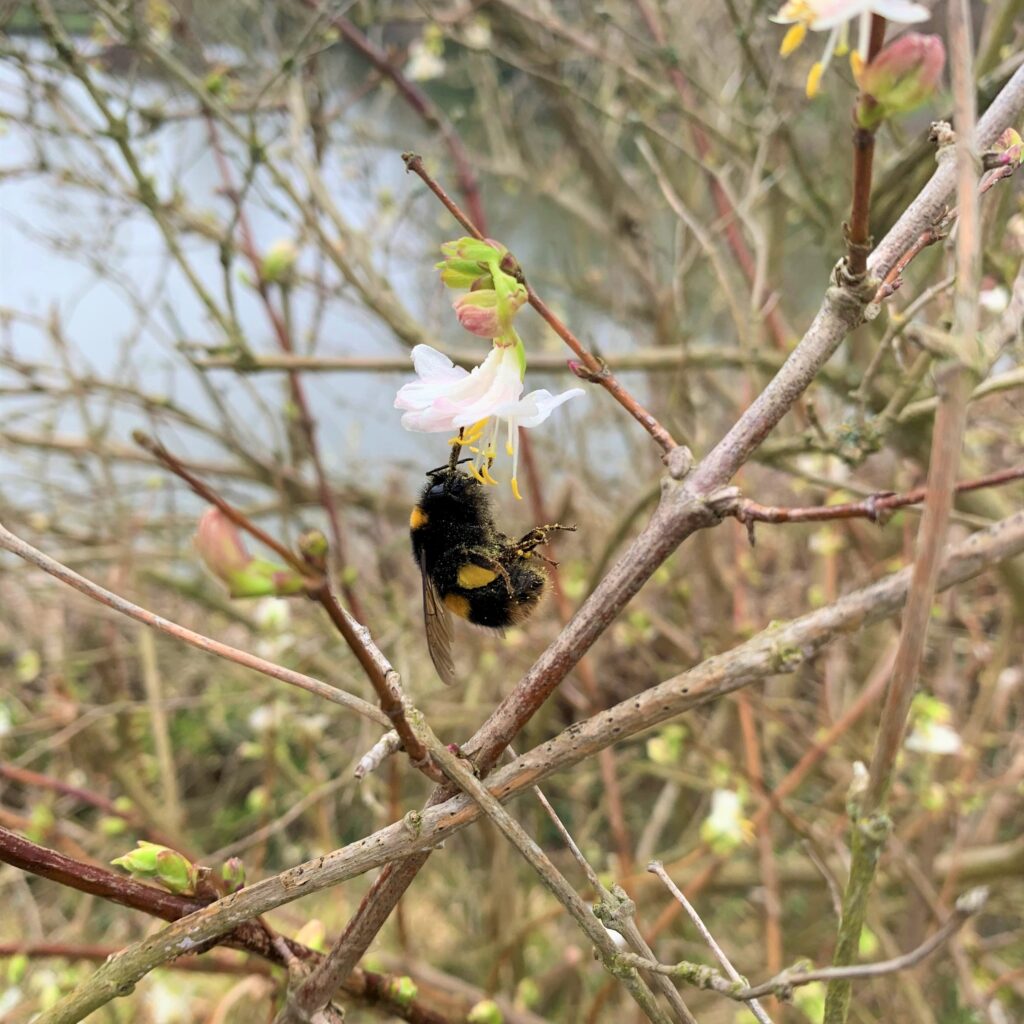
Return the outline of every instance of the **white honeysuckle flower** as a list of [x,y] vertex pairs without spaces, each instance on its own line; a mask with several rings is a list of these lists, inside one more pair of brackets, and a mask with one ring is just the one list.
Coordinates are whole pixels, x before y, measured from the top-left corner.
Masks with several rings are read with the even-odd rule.
[[442,77],[446,70],[446,64],[443,58],[427,41],[421,39],[412,41],[409,48],[409,59],[404,70],[406,77],[413,81],[428,81]]
[[522,396],[524,361],[521,344],[496,344],[482,363],[471,371],[455,366],[447,356],[426,345],[418,345],[411,351],[417,380],[404,385],[398,391],[394,406],[403,410],[402,425],[406,430],[424,432],[447,432],[456,435],[451,441],[466,445],[475,457],[469,469],[483,483],[496,483],[489,471],[496,456],[502,425],[506,428],[506,452],[512,459],[511,485],[516,498],[520,497],[517,480],[519,441],[519,428],[532,428],[546,420],[553,410],[568,400],[584,393],[582,388],[573,388],[555,396],[543,388]]
[[723,852],[750,841],[752,834],[751,822],[742,815],[742,800],[738,792],[725,789],[715,789],[712,794],[710,813],[701,825],[700,836],[715,849]]
[[918,723],[905,741],[905,747],[912,752],[950,755],[959,753],[962,748],[962,740],[957,731],[948,725],[935,721],[925,720]]
[[896,23],[910,24],[928,20],[930,11],[922,4],[906,0],[788,0],[771,20],[779,24],[790,25],[780,47],[781,56],[787,57],[801,45],[808,31],[829,33],[822,59],[815,63],[809,72],[806,87],[807,96],[812,99],[819,89],[822,76],[835,53],[847,53],[849,24],[856,17],[859,22],[859,42],[851,61],[856,76],[866,59],[871,15],[878,15]]

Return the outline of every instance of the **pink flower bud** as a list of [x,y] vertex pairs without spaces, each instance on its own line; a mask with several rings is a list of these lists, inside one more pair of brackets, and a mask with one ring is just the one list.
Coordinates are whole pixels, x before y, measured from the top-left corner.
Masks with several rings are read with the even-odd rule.
[[240,532],[233,522],[218,508],[212,507],[204,512],[199,521],[194,540],[196,548],[204,563],[213,575],[226,582],[237,572],[244,571],[251,561],[251,557],[245,547]]
[[287,567],[251,556],[244,545],[239,529],[219,508],[207,509],[200,519],[194,540],[198,553],[211,573],[227,585],[231,597],[284,596],[301,592],[305,584],[301,576]]
[[505,301],[503,310],[497,291],[493,289],[479,289],[460,296],[453,304],[459,322],[464,329],[477,336],[494,339],[502,335],[508,330],[513,316],[526,301],[527,295],[526,288],[514,282]]
[[886,118],[913,110],[929,99],[939,86],[946,56],[943,42],[939,36],[909,32],[884,48],[861,72],[858,83],[862,92],[874,100],[874,105],[861,103],[858,108],[857,119],[861,127],[874,128]]

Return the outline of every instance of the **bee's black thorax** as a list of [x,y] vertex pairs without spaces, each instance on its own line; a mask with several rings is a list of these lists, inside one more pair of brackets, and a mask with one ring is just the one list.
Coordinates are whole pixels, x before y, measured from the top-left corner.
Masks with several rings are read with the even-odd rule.
[[418,563],[423,553],[427,571],[432,572],[447,551],[460,548],[488,547],[493,544],[496,534],[490,500],[483,487],[472,477],[457,470],[444,470],[433,475],[423,490],[410,518],[411,536],[414,556]]

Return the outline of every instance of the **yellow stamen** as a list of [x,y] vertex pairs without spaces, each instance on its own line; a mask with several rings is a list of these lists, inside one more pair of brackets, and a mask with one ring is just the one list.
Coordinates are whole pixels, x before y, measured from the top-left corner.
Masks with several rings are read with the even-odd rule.
[[515,498],[518,500],[522,500],[522,497],[519,491],[517,480],[514,476],[511,480],[511,488]]
[[780,48],[780,54],[783,58],[787,57],[795,51],[805,39],[807,32],[807,27],[805,23],[799,22],[790,27],[787,31],[782,41]]
[[481,468],[485,484],[498,485],[498,481],[494,479],[490,472],[490,468],[488,464],[484,464]]
[[819,91],[821,81],[824,70],[824,66],[822,62],[816,62],[810,70],[806,85],[806,94],[809,99],[813,99]]
[[506,443],[506,451],[507,455],[512,456],[514,452],[513,446],[510,440],[509,442]]
[[464,430],[464,440],[468,443],[478,440],[489,419],[485,418],[476,422]]
[[470,472],[477,481],[482,484],[486,484],[487,482],[475,465],[471,462],[468,466]]
[[859,84],[865,65],[863,56],[856,49],[850,53],[850,67],[855,81]]
[[471,453],[476,454],[480,454],[480,450],[478,447],[474,446],[470,446],[469,449]]

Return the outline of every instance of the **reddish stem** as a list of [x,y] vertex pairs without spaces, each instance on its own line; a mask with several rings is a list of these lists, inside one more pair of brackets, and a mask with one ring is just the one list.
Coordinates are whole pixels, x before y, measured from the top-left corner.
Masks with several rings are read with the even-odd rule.
[[[853,142],[854,155],[853,170],[853,192],[850,218],[847,226],[848,260],[848,271],[857,278],[863,276],[867,270],[867,260],[871,249],[870,220],[870,202],[875,136],[875,130],[863,127],[858,123],[854,127]],[[869,46],[865,61],[869,64],[881,49],[885,36],[886,22],[883,17],[872,15]],[[876,105],[872,97],[862,93],[858,99],[858,110],[869,110]]]
[[[870,496],[860,501],[827,506],[795,507],[764,506],[745,498],[728,512],[750,527],[756,522],[765,522],[773,524],[829,521],[843,519],[866,518],[876,522],[881,520],[883,512],[923,502],[928,494],[925,486],[901,494],[885,493]],[[959,483],[954,488],[955,494],[1009,484],[1024,478],[1024,466],[1017,466]]]

